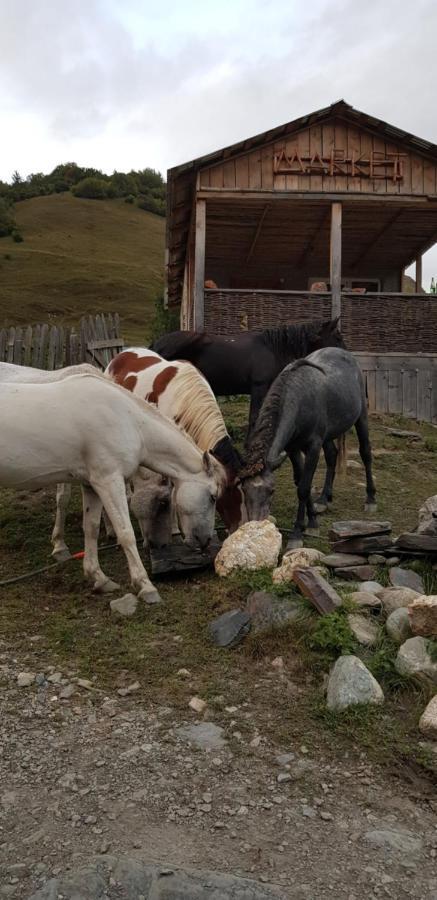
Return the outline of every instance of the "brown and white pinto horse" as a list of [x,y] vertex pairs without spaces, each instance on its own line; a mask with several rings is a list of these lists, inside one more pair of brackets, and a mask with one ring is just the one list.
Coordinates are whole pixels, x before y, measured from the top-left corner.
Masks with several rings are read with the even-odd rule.
[[134,347],[122,351],[108,365],[105,374],[119,384],[157,407],[160,412],[180,425],[191,437],[201,450],[210,452],[222,465],[226,475],[225,486],[218,498],[216,507],[230,533],[237,529],[247,518],[243,492],[239,482],[238,473],[241,466],[241,457],[231,441],[221,412],[211,388],[205,378],[191,363],[183,361],[168,362],[155,352],[145,348]]

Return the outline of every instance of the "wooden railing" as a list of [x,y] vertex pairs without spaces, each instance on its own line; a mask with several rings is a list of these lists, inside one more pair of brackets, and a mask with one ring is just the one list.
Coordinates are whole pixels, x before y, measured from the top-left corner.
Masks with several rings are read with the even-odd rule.
[[118,314],[104,314],[93,317],[83,317],[77,327],[42,324],[12,327],[0,329],[0,361],[50,370],[85,362],[91,363],[103,369],[123,347],[124,343],[120,333],[120,319]]

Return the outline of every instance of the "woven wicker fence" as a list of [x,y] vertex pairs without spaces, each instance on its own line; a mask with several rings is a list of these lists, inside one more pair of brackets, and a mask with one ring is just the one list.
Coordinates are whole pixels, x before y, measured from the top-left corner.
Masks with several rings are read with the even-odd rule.
[[85,362],[104,368],[124,346],[120,333],[120,319],[118,313],[81,318],[78,328],[46,324],[13,327],[0,329],[0,362],[7,362],[49,370],[56,369]]

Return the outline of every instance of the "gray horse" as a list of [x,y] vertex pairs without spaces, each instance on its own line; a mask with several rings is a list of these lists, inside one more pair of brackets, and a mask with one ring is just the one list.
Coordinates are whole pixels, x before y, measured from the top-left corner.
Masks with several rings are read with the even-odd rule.
[[[299,504],[297,515],[288,546],[300,546],[305,528],[305,509],[308,515],[308,528],[312,530],[318,527],[316,513],[326,508],[332,497],[332,490],[338,453],[334,440],[342,437],[354,425],[358,437],[360,454],[366,471],[366,510],[375,510],[375,487],[372,476],[372,461],[368,430],[367,407],[364,380],[358,364],[350,352],[339,348],[323,348],[285,367],[273,383],[261,408],[254,431],[251,436],[243,469],[239,473],[242,480],[249,519],[261,520],[268,516],[274,488],[273,472],[288,455],[292,463]],[[322,447],[324,452],[327,468],[325,483],[316,507],[311,498],[311,485]],[[344,440],[340,440],[340,449],[344,448]]]

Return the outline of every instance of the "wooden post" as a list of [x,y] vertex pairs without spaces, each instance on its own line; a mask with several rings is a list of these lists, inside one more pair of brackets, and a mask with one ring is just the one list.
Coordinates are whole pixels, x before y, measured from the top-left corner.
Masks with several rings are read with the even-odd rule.
[[333,202],[331,206],[331,224],[330,247],[330,271],[331,293],[331,318],[334,319],[341,316],[341,262],[342,240],[342,204],[339,202]]
[[205,249],[206,227],[206,200],[197,200],[196,205],[195,232],[195,249],[194,272],[194,330],[202,330],[204,327],[204,292],[205,270]]
[[422,289],[422,257],[420,254],[416,259],[415,264],[416,268],[415,285],[415,290],[417,294],[421,293]]

